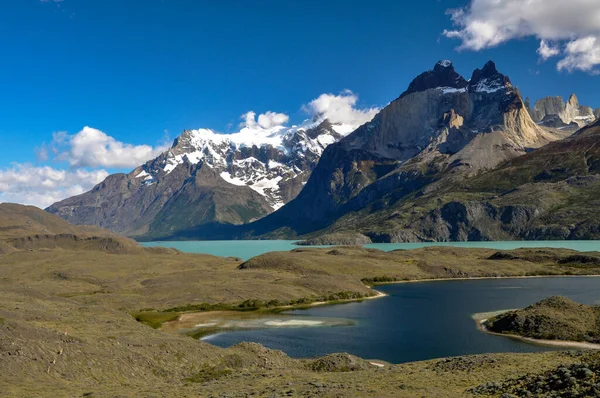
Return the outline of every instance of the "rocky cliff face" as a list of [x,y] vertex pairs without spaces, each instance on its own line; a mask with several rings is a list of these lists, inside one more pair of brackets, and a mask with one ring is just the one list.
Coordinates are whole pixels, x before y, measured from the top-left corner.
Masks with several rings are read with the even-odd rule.
[[52,205],[46,210],[76,224],[96,225],[130,236],[167,236],[198,225],[243,224],[261,218],[294,198],[301,190],[326,147],[337,141],[356,126],[334,125],[327,120],[316,119],[298,127],[244,128],[239,133],[226,135],[206,130],[188,130],[175,140],[171,148],[156,158],[128,173],[112,175],[89,192]]
[[564,136],[559,131],[547,129],[533,122],[520,95],[507,77],[499,72],[493,62],[489,62],[482,68],[474,71],[469,81],[458,75],[449,61],[441,61],[432,69],[414,79],[407,91],[386,107],[370,122],[360,127],[353,133],[327,148],[305,187],[296,199],[275,213],[249,226],[254,234],[290,228],[296,233],[305,234],[327,227],[341,218],[351,219],[352,213],[365,211],[375,213],[418,192],[436,192],[442,187],[492,168]]
[[534,121],[543,125],[548,125],[557,126],[557,118],[564,124],[557,127],[564,127],[571,125],[577,129],[593,123],[598,119],[598,115],[595,114],[593,109],[586,106],[580,105],[576,95],[572,94],[566,104],[561,97],[546,97],[538,100],[530,111],[531,116]]
[[375,241],[391,242],[420,241],[513,240],[600,239],[600,215],[598,199],[600,192],[600,122],[581,130],[572,136],[549,144],[535,151],[515,158],[491,170],[465,179],[454,185],[446,185],[436,190],[421,189],[414,195],[395,202],[387,201],[387,207],[361,209],[357,214],[345,215],[328,227],[327,231],[341,231],[349,229],[363,233]]

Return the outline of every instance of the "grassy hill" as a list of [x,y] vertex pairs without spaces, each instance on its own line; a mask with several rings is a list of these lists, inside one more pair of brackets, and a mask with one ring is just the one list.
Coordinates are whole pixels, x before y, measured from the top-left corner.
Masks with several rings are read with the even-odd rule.
[[497,316],[487,321],[485,325],[492,332],[513,334],[536,339],[573,341],[596,343],[600,343],[600,307],[583,305],[564,297],[554,296],[541,301],[521,310],[513,311]]

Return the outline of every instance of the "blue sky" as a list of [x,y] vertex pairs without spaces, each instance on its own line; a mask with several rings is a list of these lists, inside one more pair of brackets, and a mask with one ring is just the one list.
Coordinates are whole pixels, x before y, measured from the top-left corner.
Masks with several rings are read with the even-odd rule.
[[[15,168],[15,164],[66,170],[75,167],[63,157],[36,157],[36,150],[52,141],[53,133],[77,134],[85,126],[95,127],[122,144],[161,146],[167,136],[174,139],[183,129],[207,127],[222,132],[235,131],[241,115],[251,110],[261,114],[269,110],[290,115],[290,123],[298,123],[308,116],[301,107],[323,93],[337,94],[348,88],[359,96],[358,107],[382,106],[399,96],[416,75],[433,66],[438,59],[452,59],[458,71],[469,77],[472,71],[492,58],[525,95],[535,99],[548,95],[566,96],[576,91],[581,103],[600,108],[600,77],[591,69],[577,66],[557,71],[557,59],[543,62],[537,51],[544,33],[525,32],[497,43],[476,41],[469,19],[453,19],[446,11],[470,4],[466,1],[444,0],[400,1],[379,0],[361,1],[298,1],[88,0],[1,0],[0,44],[3,54],[0,64],[0,173]],[[561,46],[561,35],[548,35],[550,46]],[[128,169],[109,165],[96,165],[108,172]],[[452,39],[442,32],[455,29],[459,31]],[[581,36],[595,32],[592,21],[590,30],[581,32]],[[592,4],[589,0],[574,1]]]

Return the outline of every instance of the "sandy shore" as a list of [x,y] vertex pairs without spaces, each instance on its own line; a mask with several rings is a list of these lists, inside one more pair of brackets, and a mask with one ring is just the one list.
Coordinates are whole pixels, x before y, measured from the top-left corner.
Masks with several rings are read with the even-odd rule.
[[[257,329],[277,327],[300,327],[323,326],[326,322],[316,319],[303,319],[299,320],[287,315],[282,319],[273,313],[248,311],[250,312],[230,311],[203,311],[201,312],[194,312],[182,313],[177,320],[166,322],[162,325],[161,330],[169,332],[187,332],[207,328],[223,331],[227,330],[246,329]],[[372,296],[359,299],[353,299],[341,300],[333,302],[324,301],[311,303],[307,307],[355,302],[385,297],[388,294],[374,290],[376,294]],[[277,307],[278,310],[293,309],[298,308],[298,306]],[[261,324],[256,323],[261,320],[265,321]]]
[[[478,329],[488,334],[510,338],[537,345],[551,346],[555,346],[568,348],[572,348],[596,350],[600,350],[600,344],[596,344],[587,342],[582,342],[559,340],[552,340],[536,339],[513,334],[504,334],[491,331],[485,327],[485,322],[490,318],[482,319],[477,319],[477,313],[474,316]],[[494,311],[494,316],[514,310]]]

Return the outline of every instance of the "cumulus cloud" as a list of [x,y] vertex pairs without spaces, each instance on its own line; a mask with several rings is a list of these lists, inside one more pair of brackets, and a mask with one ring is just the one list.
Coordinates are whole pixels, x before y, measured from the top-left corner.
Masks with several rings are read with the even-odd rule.
[[[152,145],[134,145],[122,142],[95,128],[85,127],[80,131],[72,135],[65,132],[57,132],[53,134],[51,142],[34,149],[38,163],[54,162],[55,166],[62,163],[63,169],[45,165],[15,164],[5,169],[0,169],[0,202],[12,202],[33,205],[43,208],[63,199],[86,192],[105,179],[113,169],[134,168],[157,156],[168,148],[168,130],[164,131],[165,135],[164,144]],[[358,96],[347,89],[338,95],[324,93],[301,108],[312,117],[298,127],[312,126],[316,122],[326,119],[333,123],[343,125],[339,132],[346,134],[372,119],[379,109],[374,107],[366,108],[357,108]],[[241,127],[253,129],[252,133],[263,131],[269,134],[285,126],[289,121],[288,115],[271,111],[260,114],[250,111],[243,115]]]
[[548,58],[556,56],[560,54],[560,48],[557,46],[551,45],[545,40],[541,40],[540,45],[537,51],[537,52],[543,60],[547,60]]
[[109,173],[104,169],[90,171],[82,169],[72,170],[60,170],[47,166],[38,167],[27,164],[14,164],[10,168],[0,171],[0,202],[12,202],[37,206],[41,208],[45,208],[58,201],[87,191],[106,178]]
[[258,116],[258,121],[256,118],[256,112],[250,111],[240,117],[244,120],[240,125],[240,127],[269,129],[276,127],[284,126],[289,120],[289,116],[285,114],[269,111],[265,113]]
[[348,89],[338,95],[330,94],[323,94],[302,107],[305,111],[314,117],[327,119],[332,123],[336,123],[353,126],[357,127],[371,120],[378,112],[379,108],[374,107],[362,109],[357,108],[358,96]]
[[58,133],[54,134],[53,145],[61,149],[59,157],[60,160],[68,161],[72,167],[95,167],[118,168],[131,168],[136,167],[157,156],[169,147],[165,144],[154,147],[147,145],[133,145],[121,142],[99,130],[86,126],[81,131],[76,134],[71,136],[65,133]]
[[594,73],[600,62],[600,0],[471,0],[470,4],[464,8],[449,10],[449,14],[457,28],[453,30],[445,30],[443,34],[447,37],[462,40],[458,50],[472,50],[477,51],[496,46],[511,40],[528,37],[534,37],[540,40],[540,45],[537,51],[543,61],[554,56],[562,56],[556,67],[560,70],[574,71],[579,70]]
[[[594,74],[598,74],[600,70],[594,68],[600,64],[600,36],[587,36],[589,37],[582,38],[569,42],[566,47],[566,57],[557,63],[558,69],[561,70],[565,69],[571,71],[578,69],[586,71],[589,71]],[[600,21],[600,13],[598,17]]]

